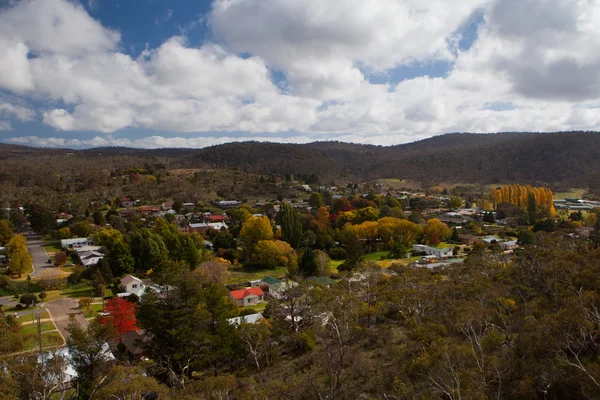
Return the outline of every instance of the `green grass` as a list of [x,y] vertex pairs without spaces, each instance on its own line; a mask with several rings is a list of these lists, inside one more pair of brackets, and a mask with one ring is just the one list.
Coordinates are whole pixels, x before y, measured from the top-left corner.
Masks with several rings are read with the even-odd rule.
[[257,312],[263,311],[266,308],[267,302],[265,302],[259,304],[241,307],[239,308],[242,309],[251,309]]
[[48,254],[49,253],[53,253],[58,252],[62,250],[60,246],[60,242],[53,241],[55,242],[52,242],[42,245]]
[[91,286],[77,286],[75,287],[62,290],[60,294],[66,296],[74,298],[76,298],[93,297],[93,293],[92,288]]
[[553,198],[555,199],[576,198],[581,199],[586,192],[587,194],[587,190],[583,189],[578,189],[574,188],[569,191],[553,193]]
[[51,317],[47,311],[39,312],[39,310],[38,311],[34,311],[34,315],[32,318],[31,312],[28,313],[24,315],[22,315],[18,317],[18,321],[22,323],[27,323],[33,321],[37,321],[37,314],[39,313],[41,319],[47,319]]
[[266,276],[279,277],[284,277],[287,273],[287,267],[278,267],[274,269],[253,270],[247,271],[242,268],[235,268],[229,270],[229,275],[227,281],[228,284],[234,284],[248,282],[248,281],[261,279]]
[[103,310],[103,305],[101,304],[91,304],[89,310],[85,309],[81,309],[82,312],[86,318],[93,318],[97,317],[99,312]]
[[[38,330],[37,329],[37,323],[32,323],[34,324],[30,324],[22,326],[20,330],[20,334],[24,336],[29,335],[37,335]],[[50,322],[45,322],[41,324],[41,328],[42,332],[50,331],[52,330],[56,330],[54,323]]]
[[[59,332],[50,332],[46,333],[42,333],[42,348],[61,346],[64,342],[62,337]],[[39,346],[39,341],[37,333],[31,335],[23,335],[23,347],[22,351],[36,350]]]

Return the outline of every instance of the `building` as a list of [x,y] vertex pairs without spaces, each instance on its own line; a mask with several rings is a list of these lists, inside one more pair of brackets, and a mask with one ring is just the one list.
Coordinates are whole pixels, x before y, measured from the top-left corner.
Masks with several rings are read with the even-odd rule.
[[280,280],[269,276],[265,276],[267,277],[262,278],[260,283],[260,287],[267,291],[269,295],[276,298],[280,298],[284,292],[288,289],[298,285],[299,284],[289,279],[284,279]]
[[465,245],[472,246],[478,241],[478,237],[473,235],[467,234],[459,234],[458,237],[459,237],[459,241],[460,243]]
[[451,256],[453,253],[453,247],[440,248],[428,246],[420,244],[413,244],[413,252],[421,253],[425,253],[425,255],[435,256],[437,258],[443,258]]
[[241,202],[233,200],[221,200],[223,201],[219,201],[215,202],[216,205],[221,208],[234,208],[241,204]]
[[72,239],[62,239],[61,242],[61,247],[65,249],[72,249],[76,247],[86,246],[93,245],[93,239],[91,238],[74,238]]
[[218,222],[214,223],[190,223],[188,226],[188,232],[193,232],[206,233],[210,229],[212,229],[220,232],[223,231],[227,231],[229,228],[227,224],[223,222]]
[[235,304],[241,307],[249,306],[259,304],[264,302],[264,294],[263,290],[259,287],[251,287],[253,288],[248,288],[229,292],[229,296]]
[[143,353],[143,344],[149,341],[150,337],[146,335],[145,331],[141,329],[138,329],[133,331],[127,332],[120,335],[120,341],[124,346],[127,352],[133,360],[138,361],[142,359]]
[[124,288],[125,292],[119,294],[119,297],[125,297],[134,294],[140,298],[145,292],[146,286],[142,280],[134,276],[130,275],[127,275],[120,280],[120,282],[122,287]]
[[243,316],[227,319],[228,323],[231,325],[239,326],[240,324],[245,323],[254,324],[259,322],[264,319],[262,313],[254,313],[256,314],[251,314]]

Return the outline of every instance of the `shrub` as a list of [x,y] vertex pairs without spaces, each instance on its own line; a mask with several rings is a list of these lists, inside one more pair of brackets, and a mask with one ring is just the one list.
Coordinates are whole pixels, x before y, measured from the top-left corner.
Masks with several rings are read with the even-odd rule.
[[17,310],[22,310],[24,308],[22,304],[21,305],[20,303],[16,305],[15,308]]
[[341,247],[337,247],[329,250],[329,256],[334,260],[345,260],[347,256],[347,255],[346,251],[342,248]]
[[19,301],[26,306],[32,305],[32,303],[37,303],[38,299],[38,297],[34,294],[25,294],[21,296]]
[[39,293],[39,295],[38,295],[41,301],[42,301],[47,297],[47,293],[45,291],[41,291],[43,292]]

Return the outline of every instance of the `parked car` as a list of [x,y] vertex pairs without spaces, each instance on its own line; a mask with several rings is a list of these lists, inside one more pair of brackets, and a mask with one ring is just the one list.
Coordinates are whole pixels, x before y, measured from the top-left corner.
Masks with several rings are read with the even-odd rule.
[[52,259],[48,258],[49,259],[45,262],[48,264],[52,264],[53,260],[52,262]]

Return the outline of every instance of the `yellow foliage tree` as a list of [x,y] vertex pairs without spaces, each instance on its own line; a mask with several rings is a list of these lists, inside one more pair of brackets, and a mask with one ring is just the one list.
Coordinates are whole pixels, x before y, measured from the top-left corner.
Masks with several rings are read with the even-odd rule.
[[424,231],[424,235],[425,243],[429,245],[436,245],[443,241],[445,241],[449,239],[452,233],[449,227],[443,222],[436,218],[432,218],[427,221],[427,225]]
[[288,268],[290,274],[296,273],[297,265],[297,255],[293,248],[286,242],[278,240],[260,240],[255,247],[255,254],[259,262],[266,268],[275,268],[281,266]]
[[251,217],[244,222],[240,233],[240,237],[244,244],[246,251],[251,252],[253,251],[258,242],[266,240],[273,240],[273,229],[267,216],[262,217]]
[[17,234],[13,236],[7,245],[7,247],[9,254],[9,267],[12,274],[18,274],[20,278],[22,274],[29,270],[32,266],[32,258],[27,249],[27,241],[25,237]]

